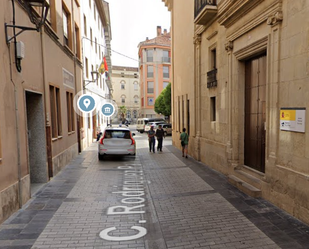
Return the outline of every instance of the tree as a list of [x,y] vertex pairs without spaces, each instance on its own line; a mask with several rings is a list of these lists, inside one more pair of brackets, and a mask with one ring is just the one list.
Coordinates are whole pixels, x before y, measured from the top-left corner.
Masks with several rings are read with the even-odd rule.
[[171,84],[170,82],[166,88],[165,87],[164,97],[164,101],[166,112],[168,116],[171,115]]
[[162,114],[165,116],[170,116],[171,114],[171,83],[169,83],[169,84],[161,93],[156,100],[155,103],[154,109],[156,113],[161,114]]
[[125,121],[125,115],[127,111],[126,107],[124,106],[120,106],[119,109],[122,121],[123,124]]
[[156,113],[166,115],[164,114],[165,112],[165,106],[164,99],[164,95],[161,93],[155,101],[154,109]]

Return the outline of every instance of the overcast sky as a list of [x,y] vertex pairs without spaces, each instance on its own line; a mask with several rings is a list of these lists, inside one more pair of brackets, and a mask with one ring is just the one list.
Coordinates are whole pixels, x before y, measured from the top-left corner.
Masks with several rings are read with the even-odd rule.
[[[138,51],[137,47],[140,42],[146,40],[146,36],[150,39],[156,37],[156,30],[157,26],[161,26],[162,30],[167,29],[168,33],[170,30],[170,13],[161,0],[105,0],[109,3],[110,12],[112,39],[111,43],[112,55],[112,65],[119,66],[129,66],[138,67]],[[134,59],[135,60],[129,59],[116,53],[118,52]]]

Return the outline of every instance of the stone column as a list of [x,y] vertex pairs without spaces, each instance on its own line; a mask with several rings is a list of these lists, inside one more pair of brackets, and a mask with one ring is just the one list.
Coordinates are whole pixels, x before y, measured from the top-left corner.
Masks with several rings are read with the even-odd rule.
[[267,24],[271,26],[271,32],[268,45],[269,56],[268,61],[270,75],[269,73],[268,78],[267,95],[268,107],[267,109],[268,117],[267,142],[266,157],[270,162],[273,166],[276,162],[278,146],[279,132],[280,127],[279,126],[279,91],[280,73],[279,75],[280,67],[279,63],[280,57],[280,40],[281,30],[280,25],[283,19],[282,12],[278,11],[272,16],[267,19]]
[[201,76],[201,72],[200,68],[201,64],[201,35],[197,34],[194,38],[194,46],[195,52],[194,61],[195,59],[194,66],[194,82],[195,108],[194,110],[195,114],[195,137],[194,144],[195,152],[194,157],[198,160],[200,160],[200,147],[201,125]]
[[232,57],[233,43],[230,41],[228,41],[225,45],[225,49],[227,53],[228,57],[228,139],[226,149],[227,154],[227,158],[230,163],[233,159],[233,146],[232,127],[232,101],[232,95],[233,97],[232,90]]

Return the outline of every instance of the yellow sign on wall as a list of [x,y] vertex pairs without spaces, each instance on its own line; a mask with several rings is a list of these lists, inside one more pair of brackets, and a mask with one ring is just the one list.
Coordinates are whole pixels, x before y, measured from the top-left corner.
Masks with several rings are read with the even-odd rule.
[[295,121],[296,119],[296,110],[285,110],[281,109],[280,112],[280,119],[282,120],[291,121]]
[[306,108],[281,108],[280,113],[280,130],[287,131],[301,132],[305,132],[305,118]]

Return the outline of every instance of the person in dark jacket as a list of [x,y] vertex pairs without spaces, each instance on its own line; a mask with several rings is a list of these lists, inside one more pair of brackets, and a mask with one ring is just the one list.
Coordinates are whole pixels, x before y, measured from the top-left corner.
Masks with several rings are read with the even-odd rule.
[[162,147],[164,134],[164,130],[162,129],[162,125],[159,125],[157,130],[156,131],[156,135],[158,142],[158,144],[157,151],[161,151],[162,153]]
[[150,153],[152,149],[153,153],[155,153],[155,135],[154,126],[151,126],[149,131],[148,132],[149,145],[149,149]]

